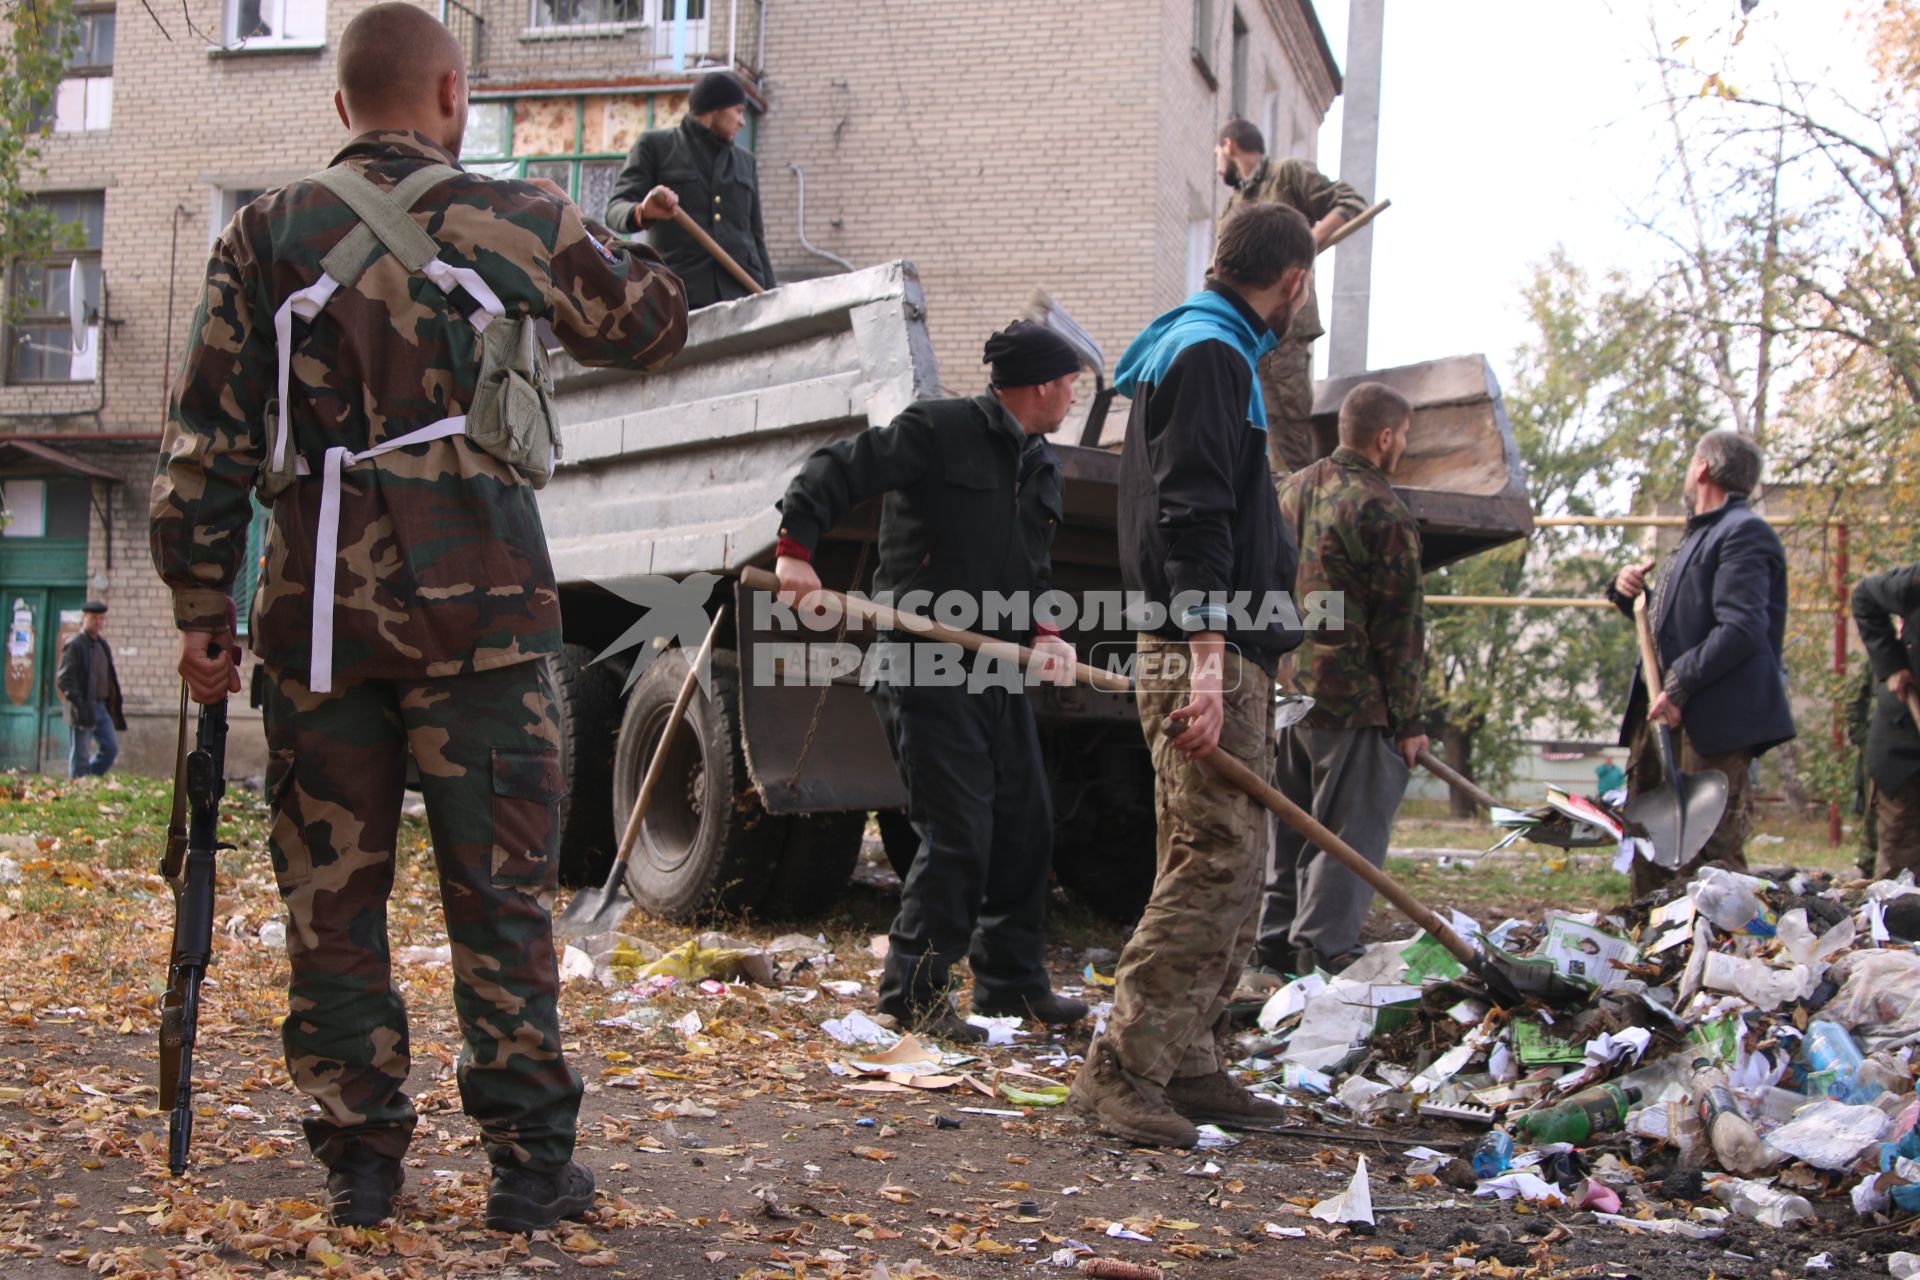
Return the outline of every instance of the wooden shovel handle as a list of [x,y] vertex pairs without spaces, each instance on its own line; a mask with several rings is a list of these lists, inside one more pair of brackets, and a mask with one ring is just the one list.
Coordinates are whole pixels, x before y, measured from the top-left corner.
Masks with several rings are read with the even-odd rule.
[[1422,748],[1417,757],[1418,762],[1430,772],[1454,789],[1488,810],[1506,807],[1496,798],[1459,772],[1437,758],[1427,748]]
[[1377,867],[1235,757],[1217,748],[1201,761],[1279,817],[1286,824],[1363,880],[1407,917],[1441,943],[1457,959],[1473,970],[1482,963],[1473,947],[1435,912],[1417,900],[1385,871]]
[[663,774],[668,752],[695,690],[701,670],[706,666],[726,614],[726,607],[723,603],[716,611],[709,629],[690,665],[649,763],[638,795],[625,827],[609,882],[617,881],[631,857],[654,791]]
[[1643,678],[1649,691],[1649,704],[1660,696],[1663,686],[1647,603],[1648,590],[1644,588],[1635,600],[1634,611],[1641,661]]
[[1333,231],[1317,251],[1323,253],[1331,249],[1344,240],[1356,234],[1380,214],[1390,207],[1392,203],[1391,199],[1383,199],[1362,211]]
[[[968,650],[1013,660],[1024,672],[1035,658],[1031,648],[943,625],[921,615],[900,611],[880,603],[821,587],[818,594],[833,600],[851,619],[883,629],[905,632],[920,638],[955,644]],[[1132,692],[1132,682],[1124,675],[1075,662],[1076,681],[1111,692]],[[744,567],[739,572],[740,582],[753,589],[776,593],[780,588],[775,574],[756,567]]]
[[692,238],[738,281],[751,294],[760,294],[767,291],[756,280],[689,215],[683,207],[676,207],[673,215],[675,223]]

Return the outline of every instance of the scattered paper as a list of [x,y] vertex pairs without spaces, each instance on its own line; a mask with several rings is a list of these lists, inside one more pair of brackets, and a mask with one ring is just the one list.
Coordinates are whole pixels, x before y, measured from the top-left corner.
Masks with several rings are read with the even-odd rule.
[[1519,1198],[1535,1203],[1564,1204],[1567,1198],[1557,1185],[1528,1172],[1517,1171],[1482,1181],[1475,1193],[1479,1197],[1494,1195],[1504,1201]]
[[843,1018],[827,1020],[821,1024],[821,1029],[838,1042],[849,1045],[862,1044],[875,1044],[890,1045],[899,1040],[897,1034],[882,1027],[866,1014],[856,1011]]
[[1375,1224],[1366,1158],[1361,1156],[1348,1188],[1339,1194],[1315,1204],[1310,1211],[1313,1218],[1333,1224],[1352,1223]]
[[1696,1241],[1715,1239],[1724,1234],[1723,1229],[1682,1219],[1638,1219],[1611,1213],[1595,1213],[1595,1221],[1622,1227],[1632,1232],[1675,1236]]
[[1868,1105],[1854,1106],[1832,1099],[1826,1099],[1800,1109],[1793,1120],[1767,1134],[1763,1140],[1770,1147],[1821,1169],[1838,1170],[1847,1168],[1869,1148],[1881,1140],[1891,1125],[1891,1119],[1876,1107]]

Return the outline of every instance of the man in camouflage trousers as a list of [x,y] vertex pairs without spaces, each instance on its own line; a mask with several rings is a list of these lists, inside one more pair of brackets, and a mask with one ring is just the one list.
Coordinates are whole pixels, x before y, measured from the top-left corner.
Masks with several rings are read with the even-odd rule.
[[[316,1105],[304,1128],[328,1175],[328,1208],[335,1223],[372,1226],[390,1213],[416,1115],[402,1087],[410,1070],[406,1013],[391,976],[386,924],[406,755],[417,761],[444,903],[464,1045],[457,1082],[493,1164],[487,1226],[529,1232],[592,1208],[593,1175],[571,1159],[582,1083],[562,1054],[548,894],[556,874],[556,807],[563,791],[548,657],[560,643],[559,601],[530,481],[550,469],[547,371],[529,330],[541,318],[582,363],[649,370],[676,354],[686,339],[681,286],[648,250],[618,249],[554,187],[468,175],[456,163],[468,105],[463,56],[451,33],[417,6],[395,2],[363,9],[340,38],[338,110],[352,137],[328,172],[268,194],[241,211],[215,242],[167,426],[151,502],[151,549],[182,632],[180,670],[196,700],[211,704],[239,688],[229,595],[245,547],[255,484],[270,498],[271,517],[249,638],[265,669],[271,859],[288,914],[289,1002],[282,1034],[291,1077]],[[542,445],[513,452],[502,424]]]
[[[1284,793],[1377,866],[1384,864],[1390,831],[1417,756],[1429,740],[1416,726],[1424,653],[1421,545],[1416,521],[1387,482],[1406,448],[1412,408],[1404,397],[1381,383],[1362,383],[1350,392],[1339,410],[1340,447],[1283,483],[1280,494],[1281,522],[1294,533],[1301,551],[1295,593],[1339,592],[1343,623],[1338,630],[1313,629],[1294,658],[1298,689],[1316,699],[1311,713],[1281,733],[1275,782]],[[1338,971],[1358,956],[1360,931],[1372,899],[1372,888],[1282,823],[1272,846],[1257,941],[1259,963],[1277,972]]]
[[1135,1142],[1188,1147],[1198,1142],[1197,1122],[1267,1127],[1285,1118],[1284,1108],[1248,1092],[1225,1072],[1215,1040],[1252,941],[1267,826],[1257,802],[1212,770],[1205,758],[1224,751],[1263,777],[1271,768],[1274,738],[1271,692],[1274,668],[1302,637],[1289,594],[1295,563],[1293,543],[1279,522],[1266,463],[1265,413],[1253,366],[1300,306],[1314,259],[1312,232],[1298,212],[1276,205],[1252,205],[1237,212],[1223,228],[1209,285],[1136,336],[1116,368],[1115,387],[1131,401],[1118,493],[1119,560],[1126,590],[1158,624],[1137,635],[1136,702],[1155,771],[1158,865],[1150,899],[1118,962],[1112,1015],[1071,1087],[1070,1103],[1104,1130]]
[[[1322,174],[1310,161],[1296,158],[1274,161],[1266,153],[1265,139],[1254,124],[1236,117],[1225,123],[1215,145],[1216,165],[1222,180],[1232,189],[1221,224],[1239,208],[1251,203],[1278,203],[1297,210],[1312,224],[1317,250],[1336,230],[1365,209],[1366,201],[1350,185]],[[1277,478],[1299,470],[1332,450],[1332,442],[1317,440],[1311,420],[1314,393],[1311,372],[1311,345],[1324,332],[1310,278],[1306,301],[1275,349],[1260,360],[1258,370],[1268,415],[1267,443],[1270,469]]]

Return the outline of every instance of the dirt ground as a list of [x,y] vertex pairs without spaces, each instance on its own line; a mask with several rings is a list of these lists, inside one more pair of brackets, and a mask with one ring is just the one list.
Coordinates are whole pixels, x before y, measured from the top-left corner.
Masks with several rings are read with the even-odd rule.
[[[1816,1223],[1777,1232],[1732,1219],[1724,1238],[1698,1242],[1629,1233],[1582,1212],[1497,1203],[1408,1172],[1407,1146],[1454,1149],[1475,1132],[1443,1121],[1367,1130],[1331,1109],[1303,1109],[1295,1131],[1245,1135],[1232,1149],[1191,1152],[1128,1149],[1054,1108],[996,1117],[961,1108],[1021,1109],[968,1091],[856,1093],[827,1064],[859,1054],[821,1032],[820,1022],[869,1007],[878,963],[866,946],[892,909],[882,884],[858,884],[818,931],[829,959],[797,969],[781,987],[682,983],[632,1004],[581,978],[562,997],[570,1056],[587,1081],[579,1151],[605,1192],[593,1220],[524,1240],[484,1232],[485,1160],[457,1103],[448,968],[426,957],[443,939],[415,830],[395,899],[393,943],[413,1020],[412,1093],[421,1112],[398,1224],[385,1232],[330,1229],[319,1212],[320,1176],[299,1135],[303,1101],[289,1087],[278,1048],[285,956],[257,933],[276,913],[271,884],[246,845],[258,832],[258,804],[240,805],[221,887],[220,942],[203,1021],[193,1170],[184,1181],[166,1176],[151,1045],[172,911],[149,860],[164,806],[140,787],[75,794],[59,788],[19,790],[0,812],[22,880],[0,896],[0,998],[8,1028],[0,1055],[0,1275],[252,1275],[798,1277],[1055,1275],[1048,1258],[1073,1240],[1109,1256],[1192,1277],[1650,1277],[1887,1275],[1886,1252],[1920,1244],[1891,1230],[1858,1229],[1839,1188]],[[981,1081],[1067,1080],[1089,1034],[985,1050],[966,1070]],[[1060,905],[1051,965],[1062,988],[1079,987],[1088,955],[1119,947],[1124,935]],[[1369,1164],[1378,1231],[1360,1236],[1307,1217],[1308,1207],[1346,1187],[1359,1157]],[[1665,1157],[1655,1153],[1625,1211],[1676,1216],[1685,1209],[1659,1197]],[[633,931],[664,947],[686,939],[687,930],[635,920]],[[740,924],[732,931],[763,942],[793,926]],[[860,982],[846,998],[819,984]],[[621,1013],[647,1025],[602,1025]]]

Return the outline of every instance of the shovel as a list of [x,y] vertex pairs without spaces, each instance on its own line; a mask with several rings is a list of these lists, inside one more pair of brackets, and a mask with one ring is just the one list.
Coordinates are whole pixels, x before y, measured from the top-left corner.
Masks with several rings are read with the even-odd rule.
[[693,239],[751,294],[756,295],[767,292],[762,286],[681,207],[676,207],[673,220],[689,237]]
[[650,800],[663,772],[671,745],[697,685],[700,671],[705,667],[727,611],[724,605],[717,609],[709,629],[689,668],[650,760],[606,882],[601,888],[579,892],[553,927],[557,937],[582,937],[605,933],[618,924],[633,907],[633,898],[625,890],[625,872],[643,825]]
[[[1388,874],[1370,862],[1237,759],[1216,749],[1202,760],[1376,890],[1394,906],[1443,945],[1461,964],[1481,978],[1495,997],[1511,1007],[1526,1002],[1522,990],[1487,957],[1480,954],[1444,920],[1412,896]],[[940,624],[928,618],[820,587],[818,594],[835,601],[852,619],[977,651],[1016,659],[1024,669],[1034,658],[1031,649]],[[1112,691],[1131,692],[1131,681],[1122,675],[1076,661],[1075,674],[1077,681]],[[742,568],[740,580],[751,589],[778,591],[775,575],[759,568]],[[1297,699],[1288,710],[1296,721],[1312,705]]]
[[[1664,781],[1632,797],[1624,811],[1625,818],[1643,828],[1655,851],[1654,864],[1670,871],[1691,862],[1705,845],[1725,812],[1729,781],[1719,770],[1706,770],[1691,775],[1680,772],[1669,726],[1650,723],[1664,773]],[[1663,687],[1644,590],[1634,603],[1643,677],[1648,689],[1649,707]]]

